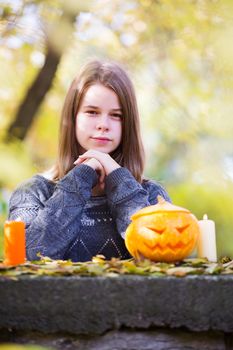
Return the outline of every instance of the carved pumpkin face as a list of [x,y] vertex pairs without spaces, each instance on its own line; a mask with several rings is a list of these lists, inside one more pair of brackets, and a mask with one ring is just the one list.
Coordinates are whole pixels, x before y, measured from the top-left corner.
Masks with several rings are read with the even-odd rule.
[[126,231],[125,242],[127,248],[133,257],[139,259],[142,257],[147,258],[153,261],[157,261],[172,262],[181,260],[187,257],[192,251],[196,245],[199,232],[199,226],[196,218],[189,210],[175,206],[165,201],[162,197],[158,196],[158,204],[141,209],[131,217],[132,222],[128,227]]

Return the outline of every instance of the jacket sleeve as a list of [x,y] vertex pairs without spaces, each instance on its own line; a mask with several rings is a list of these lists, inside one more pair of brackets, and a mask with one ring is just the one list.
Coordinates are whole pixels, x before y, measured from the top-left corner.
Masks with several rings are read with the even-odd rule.
[[56,183],[53,193],[45,201],[43,193],[42,184],[33,182],[24,185],[18,188],[12,195],[9,205],[9,219],[14,220],[19,216],[26,224],[26,245],[27,257],[30,261],[38,259],[37,253],[40,252],[43,256],[48,256],[54,259],[62,259],[69,246],[76,237],[78,231],[80,226],[82,212],[85,205],[91,194],[91,190],[97,181],[97,173],[90,167],[84,164],[74,168],[62,179]]
[[157,203],[157,196],[161,195],[165,200],[170,201],[170,199],[167,193],[163,187],[159,184],[151,181],[146,181],[144,185],[139,184],[128,169],[122,167],[115,170],[107,176],[106,181],[106,192],[108,200],[109,205],[113,216],[115,218],[118,231],[124,239],[125,235],[125,232],[127,228],[131,221],[130,218],[135,212],[147,206]]

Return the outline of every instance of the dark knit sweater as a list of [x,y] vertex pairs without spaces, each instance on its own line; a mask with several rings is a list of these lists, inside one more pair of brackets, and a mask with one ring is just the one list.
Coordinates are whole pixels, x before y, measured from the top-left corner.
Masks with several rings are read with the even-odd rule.
[[82,164],[73,168],[63,179],[55,183],[40,175],[36,175],[18,187],[11,197],[9,211],[9,220],[14,220],[19,217],[26,223],[26,244],[27,258],[31,260],[38,259],[37,253],[56,259],[70,259],[74,261],[87,261],[97,254],[103,254],[108,260],[112,257],[129,258],[130,256],[124,244],[124,237],[126,229],[130,222],[131,215],[141,208],[156,203],[159,194],[169,201],[169,197],[162,186],[149,180],[139,184],[128,170],[122,167],[115,170],[105,178],[105,196],[97,197],[91,196],[91,191],[98,181],[97,173],[90,166]]

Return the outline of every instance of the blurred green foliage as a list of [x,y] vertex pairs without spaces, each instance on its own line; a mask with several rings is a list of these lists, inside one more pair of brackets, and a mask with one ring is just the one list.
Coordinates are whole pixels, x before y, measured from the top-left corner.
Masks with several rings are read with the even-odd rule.
[[3,258],[3,249],[4,237],[3,235],[4,223],[7,218],[8,210],[8,205],[10,193],[5,189],[0,187],[0,258]]
[[19,344],[11,343],[7,344],[1,344],[0,346],[0,350],[52,350],[52,349],[47,347],[35,345],[29,345]]
[[[136,87],[142,124],[142,130],[147,156],[146,175],[162,182],[168,190],[174,203],[189,208],[200,220],[205,213],[216,222],[218,249],[220,255],[233,255],[233,221],[231,212],[233,192],[233,120],[232,116],[233,106],[232,92],[233,86],[233,47],[231,43],[233,30],[232,19],[230,15],[233,11],[233,2],[229,0],[216,1],[200,0],[193,1],[173,0],[152,1],[148,0],[89,1],[82,5],[80,1],[31,1],[25,2],[16,2],[2,1],[2,9],[0,13],[0,62],[1,66],[0,87],[0,156],[1,168],[0,179],[1,187],[12,191],[18,183],[53,164],[56,156],[59,118],[65,94],[72,79],[83,63],[90,58],[114,59],[122,63],[127,69]],[[50,37],[57,50],[64,50],[61,62],[52,87],[46,96],[24,142],[4,143],[4,138],[7,128],[14,119],[18,107],[37,73],[42,66],[45,55],[46,37]],[[72,37],[70,24],[61,20],[59,16],[63,6],[68,6],[68,11],[77,16]],[[0,215],[2,223],[5,217],[5,213]]]
[[196,216],[200,221],[202,219],[204,214],[207,214],[209,219],[215,221],[216,229],[217,250],[218,258],[226,256],[233,256],[233,249],[232,245],[233,241],[233,226],[232,203],[233,184],[229,183],[225,188],[217,188],[213,186],[189,185],[191,183],[187,182],[176,186],[172,186],[169,190],[169,193],[176,204],[187,208],[196,215]]

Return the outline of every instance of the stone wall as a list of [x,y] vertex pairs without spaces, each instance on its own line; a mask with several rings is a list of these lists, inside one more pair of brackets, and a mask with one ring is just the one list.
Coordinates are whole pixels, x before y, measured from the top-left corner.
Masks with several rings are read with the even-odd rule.
[[0,342],[34,343],[49,346],[55,349],[96,349],[125,349],[129,350],[170,349],[222,349],[226,350],[233,349],[233,276],[200,276],[188,276],[184,278],[170,277],[152,277],[130,276],[102,277],[21,277],[17,280],[0,279]]

